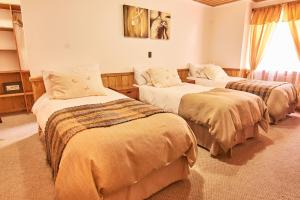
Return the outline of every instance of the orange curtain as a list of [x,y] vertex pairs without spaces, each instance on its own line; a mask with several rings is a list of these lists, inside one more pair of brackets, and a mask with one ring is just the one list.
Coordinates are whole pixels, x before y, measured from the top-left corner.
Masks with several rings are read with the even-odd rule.
[[300,59],[300,1],[296,1],[298,2],[293,2],[287,3],[284,7],[284,21],[288,22],[289,24],[290,30],[293,37],[293,38],[298,55],[299,61]]
[[276,25],[280,18],[282,6],[281,5],[277,5],[275,6],[267,7],[263,8],[255,9],[252,11],[252,15],[250,25],[250,65],[252,73],[255,69],[256,69],[262,58],[264,50],[272,32],[276,26]]

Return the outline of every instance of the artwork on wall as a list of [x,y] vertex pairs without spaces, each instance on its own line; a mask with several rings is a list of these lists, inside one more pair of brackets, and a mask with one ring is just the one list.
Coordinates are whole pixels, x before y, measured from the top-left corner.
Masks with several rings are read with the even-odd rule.
[[171,15],[167,13],[158,11],[151,10],[150,13],[150,38],[153,39],[157,39],[168,40],[170,37],[170,25]]
[[127,37],[144,38],[148,38],[148,13],[148,9],[141,8],[127,5],[123,5],[123,11],[124,31],[124,36]]

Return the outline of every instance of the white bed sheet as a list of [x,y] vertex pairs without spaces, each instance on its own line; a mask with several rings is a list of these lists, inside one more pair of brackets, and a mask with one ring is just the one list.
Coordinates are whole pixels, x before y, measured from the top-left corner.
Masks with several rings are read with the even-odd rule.
[[237,77],[230,77],[220,80],[212,80],[203,78],[191,77],[186,78],[190,80],[195,80],[195,83],[199,85],[211,87],[224,88],[225,88],[228,82],[233,81],[237,81],[242,80],[245,78]]
[[128,97],[124,95],[107,88],[105,88],[106,95],[104,96],[93,96],[63,100],[56,100],[50,99],[48,95],[47,94],[43,94],[35,103],[32,109],[32,112],[36,115],[37,121],[40,127],[44,132],[46,125],[46,124],[49,118],[53,113],[57,111],[65,108],[83,105],[100,103],[104,103],[124,98],[128,98]]
[[139,95],[140,101],[154,105],[163,109],[166,111],[171,112],[178,114],[179,105],[182,97],[186,94],[191,93],[196,93],[208,91],[214,88],[212,87],[207,87],[199,85],[191,84],[187,83],[183,83],[182,85],[164,88],[157,88],[153,86],[143,85],[135,85],[140,88],[139,89]]

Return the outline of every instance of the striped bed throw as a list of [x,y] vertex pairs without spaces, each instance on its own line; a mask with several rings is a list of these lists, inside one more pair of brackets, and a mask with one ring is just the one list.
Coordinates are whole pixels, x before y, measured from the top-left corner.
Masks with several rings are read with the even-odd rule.
[[88,129],[103,127],[107,127],[115,125],[150,116],[156,114],[165,112],[163,110],[157,107],[140,102],[130,98],[126,98],[101,104],[93,104],[67,108],[58,111],[52,114],[48,120],[45,130],[45,139],[47,158],[50,166],[52,167],[54,180],[56,178],[58,171],[61,158],[65,147],[70,139],[76,134]]
[[247,92],[260,96],[266,103],[273,89],[282,85],[287,84],[289,83],[285,82],[278,82],[270,81],[254,80],[250,80],[246,79],[244,80],[228,82],[226,86],[227,89],[231,89],[236,90]]

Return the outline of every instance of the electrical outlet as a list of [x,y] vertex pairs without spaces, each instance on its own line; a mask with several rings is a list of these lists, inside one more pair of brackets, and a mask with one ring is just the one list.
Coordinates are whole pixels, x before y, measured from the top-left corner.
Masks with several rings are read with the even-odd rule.
[[148,52],[148,58],[151,58],[152,56],[152,52]]

